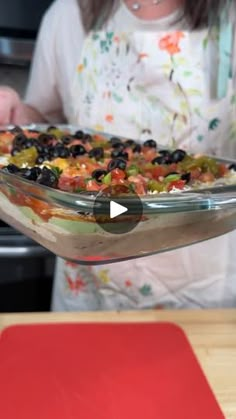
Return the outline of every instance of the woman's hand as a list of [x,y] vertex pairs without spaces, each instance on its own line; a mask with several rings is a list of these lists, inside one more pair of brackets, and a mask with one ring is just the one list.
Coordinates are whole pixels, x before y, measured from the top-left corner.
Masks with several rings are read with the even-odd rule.
[[43,117],[37,110],[30,107],[24,104],[21,100],[17,92],[13,89],[9,87],[5,86],[0,86],[0,125],[7,125],[12,124],[17,125],[24,124],[28,124],[36,122],[45,122]]
[[20,116],[21,111],[22,113],[22,104],[19,96],[16,91],[15,91],[9,87],[2,86],[1,88],[0,86],[0,125],[5,125],[18,123],[19,122],[15,122]]

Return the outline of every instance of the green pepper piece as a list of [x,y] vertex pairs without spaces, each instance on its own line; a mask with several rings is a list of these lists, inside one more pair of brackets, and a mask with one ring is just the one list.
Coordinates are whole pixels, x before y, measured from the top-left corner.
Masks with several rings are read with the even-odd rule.
[[128,177],[129,176],[135,176],[140,173],[140,171],[138,167],[136,166],[138,165],[133,164],[129,166],[126,171]]
[[50,128],[47,133],[48,133],[54,136],[58,139],[59,139],[65,134],[64,132],[57,128]]
[[179,180],[180,178],[181,180],[181,175],[177,174],[171,174],[167,176],[166,176],[164,180],[165,184],[166,183]]
[[103,177],[102,182],[103,184],[110,185],[111,183],[112,178],[111,173],[108,173]]

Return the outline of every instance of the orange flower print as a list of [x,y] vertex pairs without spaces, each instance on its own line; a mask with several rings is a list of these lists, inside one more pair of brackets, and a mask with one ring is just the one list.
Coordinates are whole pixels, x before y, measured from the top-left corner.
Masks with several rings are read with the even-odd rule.
[[178,31],[172,33],[167,35],[160,39],[159,44],[159,48],[162,50],[166,50],[171,56],[181,51],[179,44],[180,41],[183,37],[184,39],[184,34],[182,32]]
[[84,65],[83,64],[79,64],[77,68],[77,70],[80,74],[84,69]]
[[70,276],[66,276],[66,281],[71,292],[77,293],[82,290],[85,286],[85,282],[79,277],[77,277],[74,281]]
[[111,123],[113,123],[114,119],[113,115],[111,114],[107,114],[105,117],[106,122]]
[[107,91],[103,92],[103,97],[102,95],[103,99],[107,98],[111,98],[111,92],[110,91]]
[[69,288],[71,291],[74,290],[74,283],[71,277],[70,276],[66,276],[66,278],[65,278]]
[[148,54],[146,53],[139,53],[138,58],[139,62],[141,59],[147,58],[148,56]]
[[76,289],[77,292],[81,290],[85,287],[85,282],[79,277],[77,277],[75,281],[75,285]]

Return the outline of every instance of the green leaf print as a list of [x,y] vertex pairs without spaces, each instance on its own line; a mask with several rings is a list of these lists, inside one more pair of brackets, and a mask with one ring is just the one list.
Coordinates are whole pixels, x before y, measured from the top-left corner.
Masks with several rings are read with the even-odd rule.
[[189,111],[189,107],[187,102],[185,101],[181,101],[180,105],[180,109],[182,113],[187,115]]
[[230,132],[230,139],[231,141],[235,141],[236,139],[236,121],[234,121],[231,123]]
[[111,41],[113,39],[114,33],[115,32],[109,32],[107,33],[106,34],[106,38]]
[[106,52],[110,50],[108,48],[107,45],[107,41],[105,40],[101,40],[100,43],[101,50],[102,52]]
[[203,135],[198,135],[197,137],[197,141],[200,142],[202,142],[204,138]]
[[123,101],[123,98],[116,93],[114,92],[113,91],[112,96],[115,101],[115,102],[120,103],[124,102]]
[[151,103],[152,106],[157,106],[160,102],[159,98],[158,98],[155,96],[149,95],[151,96],[147,96],[147,100]]
[[209,123],[209,127],[207,128],[210,130],[214,130],[219,126],[220,122],[221,121],[217,118],[212,119]]
[[176,69],[181,66],[186,67],[187,63],[185,58],[181,56],[177,56],[177,54],[172,61],[173,65],[174,68]]
[[194,108],[194,111],[196,114],[197,115],[201,118],[203,119],[202,115],[200,111],[200,109],[196,108]]
[[141,85],[136,85],[135,87],[137,91],[139,91],[141,93],[145,93],[146,91],[146,87],[145,87]]
[[139,288],[139,292],[144,296],[150,296],[152,294],[152,290],[150,285],[145,284],[143,287]]
[[206,49],[208,45],[208,37],[206,37],[203,41],[203,45],[204,49]]
[[114,33],[112,32],[107,32],[105,36],[105,39],[101,39],[100,42],[100,46],[102,54],[103,53],[109,52],[110,48],[112,45]]
[[95,32],[92,36],[92,39],[96,41],[97,40],[99,39],[99,35],[96,33]]
[[232,95],[231,99],[231,103],[232,105],[236,105],[236,94],[235,94],[233,95]]
[[183,74],[185,77],[190,77],[192,74],[192,72],[190,71],[184,71]]
[[188,89],[186,89],[186,94],[189,96],[202,96],[202,92],[196,89],[190,88]]
[[97,90],[97,86],[95,81],[92,75],[91,74],[88,76],[88,80],[89,84],[92,88],[93,89],[96,91]]

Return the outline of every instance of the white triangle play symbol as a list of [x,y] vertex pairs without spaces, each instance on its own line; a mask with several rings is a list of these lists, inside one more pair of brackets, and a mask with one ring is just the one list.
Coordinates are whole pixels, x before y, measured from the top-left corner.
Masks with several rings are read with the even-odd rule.
[[112,219],[128,211],[128,208],[125,207],[121,205],[114,201],[110,201],[110,218]]

